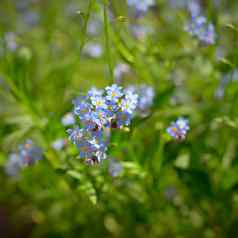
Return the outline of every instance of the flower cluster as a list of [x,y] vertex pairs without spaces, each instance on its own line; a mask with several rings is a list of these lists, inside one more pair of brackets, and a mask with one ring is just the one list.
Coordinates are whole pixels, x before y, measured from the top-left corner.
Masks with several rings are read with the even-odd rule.
[[80,119],[80,125],[73,129],[68,129],[69,139],[78,147],[80,158],[85,158],[87,164],[94,164],[99,162],[106,158],[106,153],[110,135],[110,129],[115,128],[120,128],[129,126],[132,116],[136,108],[138,98],[137,94],[123,90],[121,87],[114,84],[107,87],[103,90],[99,90],[95,88],[89,90],[86,96],[82,96],[73,101],[74,107],[74,114]]
[[167,132],[168,132],[170,136],[178,140],[182,140],[185,139],[187,133],[189,129],[190,129],[188,120],[183,118],[178,118],[176,121],[171,123],[170,127],[167,128]]
[[155,4],[155,1],[153,0],[128,0],[128,5],[137,8],[135,9],[141,12],[146,12],[149,8]]
[[139,95],[138,102],[136,110],[137,115],[141,116],[142,117],[146,117],[149,113],[150,108],[153,104],[153,102],[155,95],[154,88],[150,86],[143,84],[138,87],[137,87],[133,85],[128,86],[125,90],[127,91],[125,92],[135,93]]
[[206,44],[214,44],[216,36],[214,26],[213,24],[208,22],[206,18],[203,16],[192,16],[191,22],[190,22],[186,25],[185,30],[191,34],[189,35],[191,35],[198,38],[200,41]]
[[18,153],[11,153],[8,161],[5,167],[6,174],[12,177],[18,177],[19,172],[21,168],[25,166],[29,166],[35,164],[35,163],[43,158],[43,153],[41,148],[37,146],[35,146],[31,140],[27,140],[25,143],[19,146]]

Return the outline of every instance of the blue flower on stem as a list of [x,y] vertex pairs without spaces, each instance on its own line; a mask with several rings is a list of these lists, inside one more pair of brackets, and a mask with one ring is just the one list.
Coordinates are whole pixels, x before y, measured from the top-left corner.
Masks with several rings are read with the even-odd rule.
[[132,115],[130,113],[126,112],[118,112],[117,115],[116,120],[118,129],[119,128],[125,126],[129,126],[129,125],[131,121]]
[[153,0],[128,0],[128,5],[137,8],[135,9],[141,12],[146,12],[149,8],[150,7],[154,5],[155,3],[155,1]]
[[25,144],[19,146],[19,157],[23,164],[26,165],[32,165],[36,163],[37,161],[42,159],[43,157],[43,152],[41,148],[34,145],[32,141],[31,140],[27,140],[25,143]]
[[79,151],[80,158],[84,158],[86,163],[91,165],[99,163],[106,158],[106,153],[110,135],[111,128],[120,128],[124,126],[129,126],[132,115],[136,108],[138,98],[137,94],[130,92],[124,92],[120,86],[114,85],[105,88],[105,90],[100,90],[93,88],[88,91],[87,96],[80,97],[73,101],[75,115],[79,117],[80,121],[80,125],[73,129],[68,130],[69,138],[77,147]]
[[115,84],[114,84],[111,86],[106,87],[106,98],[109,102],[110,101],[117,103],[119,99],[119,98],[123,96],[122,89],[123,88]]
[[113,160],[110,161],[109,166],[109,172],[112,177],[116,177],[121,174],[123,170],[123,166],[117,161],[113,159]]
[[214,27],[212,23],[208,23],[207,19],[203,16],[194,16],[196,17],[192,17],[191,22],[190,22],[185,26],[185,30],[193,36],[196,37],[202,42],[206,44],[214,44],[216,36]]
[[11,153],[13,154],[10,154],[9,158],[5,166],[5,171],[8,176],[18,179],[19,177],[19,173],[23,166],[23,164],[21,160],[19,159],[19,155],[15,153]]
[[190,129],[188,120],[183,118],[179,118],[174,122],[172,122],[170,127],[167,128],[167,132],[168,132],[170,136],[178,140],[182,140],[185,139],[186,135],[189,130]]

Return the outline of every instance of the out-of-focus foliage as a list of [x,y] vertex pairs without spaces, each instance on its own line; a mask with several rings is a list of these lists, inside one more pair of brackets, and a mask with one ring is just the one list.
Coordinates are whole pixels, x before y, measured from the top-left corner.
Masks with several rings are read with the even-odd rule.
[[[0,237],[122,237],[189,237],[193,238],[238,237],[238,147],[237,143],[238,127],[238,35],[238,2],[230,0],[204,0],[199,2],[201,14],[214,25],[215,37],[215,44],[206,44],[184,30],[190,19],[191,1],[181,0],[155,0],[153,6],[149,6],[147,11],[138,12],[137,8],[128,5],[126,0],[50,0],[0,0],[0,182],[1,186],[0,199]],[[146,85],[154,88],[154,98],[149,110],[143,111],[143,116],[136,115],[129,129],[113,134],[108,152],[108,159],[96,166],[85,165],[78,157],[78,151],[67,139],[67,122],[62,124],[62,117],[72,110],[72,100],[76,97],[85,94],[92,86],[103,88],[113,83],[118,83],[124,87]],[[10,154],[18,152],[19,147],[29,138],[38,146],[42,148],[43,158],[33,165],[20,168],[19,175],[12,177],[7,176],[15,174],[15,169],[6,174]],[[190,130],[183,141],[171,139],[165,130],[181,115],[190,121]],[[13,160],[11,165],[18,166]]]

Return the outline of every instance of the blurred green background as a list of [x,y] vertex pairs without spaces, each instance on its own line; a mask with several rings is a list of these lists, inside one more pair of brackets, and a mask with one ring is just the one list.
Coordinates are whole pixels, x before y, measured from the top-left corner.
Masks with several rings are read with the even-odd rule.
[[[215,45],[203,45],[183,30],[190,17],[184,0],[157,0],[154,6],[138,16],[134,9],[129,8],[125,0],[100,1],[88,0],[0,0],[0,182],[1,186],[0,199],[0,236],[4,238],[11,237],[56,237],[174,237],[179,238],[186,237],[199,238],[238,237],[238,146],[237,142],[238,128],[238,85],[235,73],[238,66],[238,1],[214,0],[200,1],[202,13],[214,24],[217,36]],[[120,83],[124,86],[146,84],[152,86],[155,91],[155,97],[148,116],[144,118],[135,118],[129,131],[119,132],[114,138],[108,154],[108,160],[100,166],[89,167],[77,159],[77,152],[71,142],[62,150],[58,151],[52,148],[52,143],[59,138],[67,138],[66,128],[61,122],[62,117],[72,109],[72,99],[87,92],[93,86],[101,88],[116,82],[113,71],[119,63],[126,63],[131,69],[120,77]],[[5,169],[10,153],[17,151],[18,145],[24,143],[29,137],[44,150],[44,159],[35,165],[23,168],[18,179],[7,176]],[[186,139],[181,142],[169,139],[165,129],[179,116],[184,116],[189,119],[191,128]],[[123,170],[118,176],[112,177],[108,171],[108,165],[111,159],[115,159],[121,163]]]

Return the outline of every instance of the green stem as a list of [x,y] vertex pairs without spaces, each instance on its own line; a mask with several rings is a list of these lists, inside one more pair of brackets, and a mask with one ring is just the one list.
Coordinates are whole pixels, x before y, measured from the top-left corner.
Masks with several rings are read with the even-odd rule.
[[105,45],[105,52],[106,60],[108,64],[109,72],[109,78],[112,83],[113,81],[113,69],[111,57],[110,45],[109,38],[109,32],[108,11],[108,5],[107,1],[104,1],[104,29]]
[[152,165],[154,173],[153,176],[153,182],[154,184],[156,183],[159,187],[161,176],[161,171],[163,166],[164,160],[164,156],[163,154],[165,142],[161,136],[160,139],[158,146],[158,150],[157,150],[153,159]]
[[85,21],[83,26],[82,35],[82,39],[80,47],[80,52],[79,59],[80,61],[82,51],[85,44],[87,32],[87,28],[90,17],[90,16],[94,2],[96,0],[90,0],[88,6],[87,12],[85,16]]

